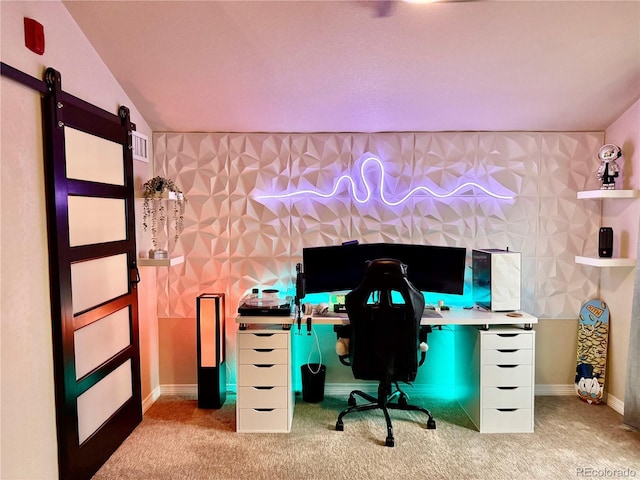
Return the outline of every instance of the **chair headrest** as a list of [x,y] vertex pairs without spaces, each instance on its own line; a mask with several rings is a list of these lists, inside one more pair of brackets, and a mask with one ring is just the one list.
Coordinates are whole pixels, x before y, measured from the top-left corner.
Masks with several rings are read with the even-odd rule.
[[367,261],[367,268],[365,273],[365,277],[370,276],[395,275],[403,277],[407,277],[407,266],[397,259],[385,258]]

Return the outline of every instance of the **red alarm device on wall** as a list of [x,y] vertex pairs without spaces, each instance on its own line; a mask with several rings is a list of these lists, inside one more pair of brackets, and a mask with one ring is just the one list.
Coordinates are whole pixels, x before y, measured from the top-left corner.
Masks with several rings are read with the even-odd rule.
[[25,17],[24,20],[25,46],[36,54],[43,55],[45,48],[45,41],[43,25],[33,19]]

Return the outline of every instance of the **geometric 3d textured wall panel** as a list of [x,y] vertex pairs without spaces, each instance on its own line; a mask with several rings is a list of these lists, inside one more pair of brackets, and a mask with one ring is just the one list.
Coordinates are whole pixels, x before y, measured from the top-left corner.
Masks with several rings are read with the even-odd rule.
[[[598,269],[575,264],[574,255],[596,255],[600,215],[599,205],[576,198],[576,191],[600,187],[595,175],[597,152],[603,141],[603,133],[471,132],[433,133],[406,133],[249,134],[235,133],[163,133],[154,135],[154,174],[172,178],[188,198],[183,231],[171,254],[184,255],[185,263],[158,271],[158,316],[163,317],[195,317],[195,297],[204,292],[226,292],[228,315],[234,315],[239,298],[253,286],[292,289],[296,263],[301,261],[302,249],[308,246],[334,245],[357,238],[361,243],[397,242],[467,247],[469,258],[472,248],[507,248],[522,252],[522,309],[544,318],[575,318],[581,303],[597,294]],[[436,192],[450,191],[470,181],[494,192],[513,194],[512,200],[497,200],[471,187],[460,190],[457,195],[442,200],[420,191],[397,206],[389,207],[384,201],[399,201],[405,193],[420,184]],[[352,188],[342,185],[331,199],[309,195],[259,200],[257,196],[320,188],[330,191],[338,177],[349,173],[353,178]],[[365,157],[375,157],[384,164],[384,175],[374,161],[364,165],[362,172],[372,186],[370,200],[362,205],[352,199],[353,192],[363,197],[367,190],[359,170]],[[383,195],[378,191],[381,179],[384,183]]]

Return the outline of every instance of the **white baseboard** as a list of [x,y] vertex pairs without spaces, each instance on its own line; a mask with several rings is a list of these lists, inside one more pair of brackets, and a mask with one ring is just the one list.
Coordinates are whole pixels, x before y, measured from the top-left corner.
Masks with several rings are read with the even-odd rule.
[[151,393],[144,399],[143,398],[142,406],[142,410],[143,414],[145,413],[161,395],[161,389],[158,385],[157,387],[153,389]]
[[[197,384],[165,384],[155,388],[143,401],[143,414],[162,395],[173,395],[197,397]],[[375,396],[377,392],[377,383],[327,383],[324,390],[325,395],[346,396],[353,390],[358,389]],[[535,389],[535,396],[576,396],[574,384],[536,384]],[[406,394],[412,394],[430,396],[441,396],[451,398],[455,393],[451,387],[444,388],[431,385],[413,385],[415,386],[403,388]],[[624,402],[608,393],[606,397],[606,404],[620,415],[624,414]],[[236,384],[227,384],[226,389],[228,394],[234,395],[236,391]],[[295,391],[301,391],[299,387]]]
[[[359,389],[367,393],[376,394],[377,390],[377,383],[357,383],[327,383],[324,390],[326,394],[333,395],[348,395],[353,389]],[[568,396],[575,395],[575,388],[573,384],[539,384],[535,386],[535,395],[546,396]],[[407,393],[412,393],[420,395],[437,396],[438,394],[449,397],[454,393],[452,387],[446,387],[416,384],[411,387],[405,385],[403,389]],[[178,395],[197,396],[197,384],[165,384],[158,387],[162,395]],[[624,403],[609,394],[607,402],[614,410],[618,411],[618,406]],[[227,393],[232,393],[236,391],[236,384],[227,384]],[[300,386],[297,386],[296,391],[300,391]],[[159,395],[152,399],[155,401]],[[612,402],[617,406],[611,405]]]
[[197,396],[197,384],[165,384],[160,386],[160,388],[162,395],[176,395]]
[[624,415],[624,402],[610,394],[607,394],[606,399],[606,404],[611,408],[618,413],[622,415]]
[[574,384],[535,384],[535,395],[544,396],[567,396],[576,395],[576,392]]
[[[575,387],[574,384],[548,384],[546,385],[536,385],[535,390],[535,395],[546,396],[571,396],[576,395]],[[624,402],[611,394],[606,394],[604,403],[618,413],[622,415],[624,414]]]

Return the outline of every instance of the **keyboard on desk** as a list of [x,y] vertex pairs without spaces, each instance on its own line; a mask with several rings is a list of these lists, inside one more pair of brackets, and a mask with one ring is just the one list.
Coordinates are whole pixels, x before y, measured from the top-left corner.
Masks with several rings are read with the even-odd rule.
[[[422,315],[422,318],[442,318],[442,315],[438,312],[436,310],[432,309],[425,308]],[[345,312],[333,312],[326,315],[320,315],[320,317],[338,318],[343,319],[348,319],[348,314]]]

